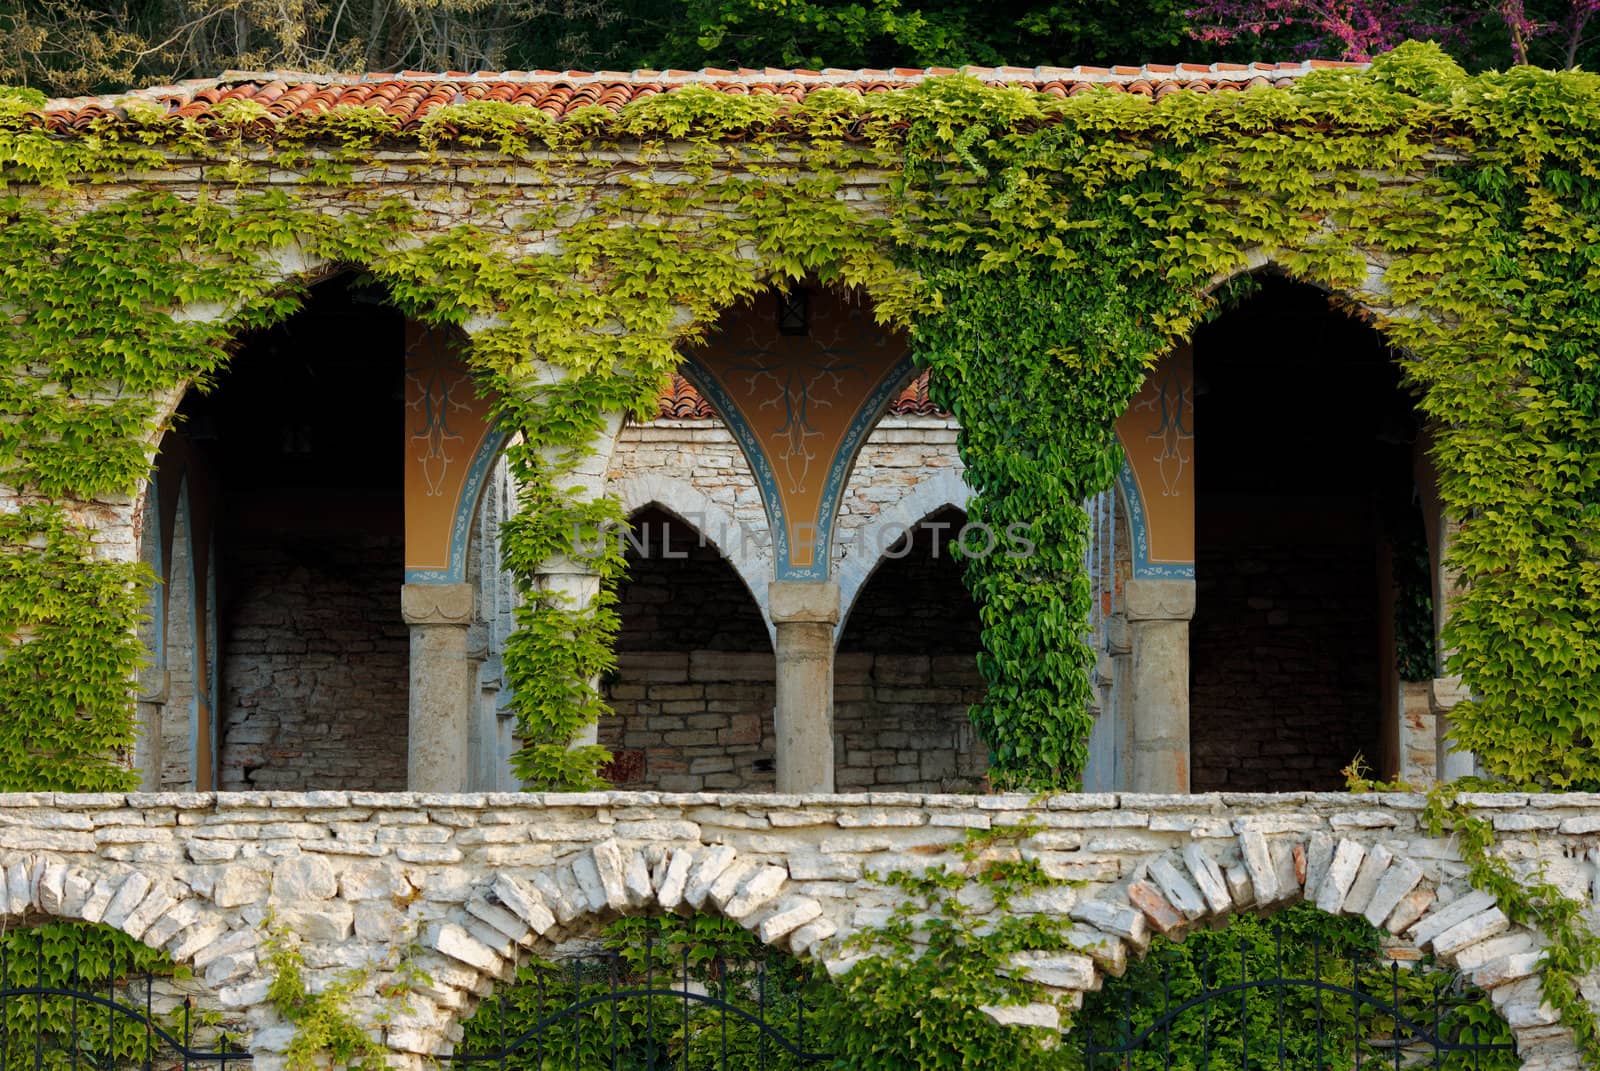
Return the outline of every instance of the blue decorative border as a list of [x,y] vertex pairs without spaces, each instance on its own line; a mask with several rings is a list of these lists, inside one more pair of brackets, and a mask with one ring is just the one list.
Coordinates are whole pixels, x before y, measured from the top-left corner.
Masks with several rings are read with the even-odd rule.
[[152,666],[158,671],[166,671],[166,599],[168,579],[166,575],[166,561],[159,482],[153,475],[146,494],[144,525],[144,545],[146,564],[155,572],[156,582],[149,588],[147,609],[151,622],[152,648],[151,652]]
[[1142,491],[1124,450],[1117,482],[1122,491],[1129,524],[1132,577],[1136,579],[1195,579],[1195,567],[1194,563],[1180,564],[1151,562],[1149,555],[1149,538]]
[[466,566],[472,526],[482,489],[490,469],[509,441],[512,433],[490,427],[471,462],[460,492],[452,524],[449,545],[449,563],[447,569],[405,569],[405,583],[443,584],[465,582]]
[[823,570],[819,577],[781,576],[780,579],[826,579],[831,561],[831,551],[837,516],[836,511],[846,483],[862,446],[895,396],[902,390],[914,371],[913,363],[908,353],[891,366],[858,410],[840,443],[827,477],[820,503],[819,516],[825,518],[819,550],[822,556]]
[[[777,490],[775,477],[755,432],[744,419],[742,413],[716,379],[691,358],[687,358],[677,371],[705,398],[710,402],[740,447],[751,469],[763,502],[774,547],[774,569],[781,579],[820,579],[826,577],[825,567],[822,575],[789,576],[784,571],[789,555],[788,536],[782,502]],[[815,570],[801,570],[809,574]]]
[[713,405],[744,453],[760,491],[774,545],[774,571],[777,581],[825,581],[830,575],[832,542],[836,519],[836,509],[850,471],[864,441],[914,369],[908,354],[891,366],[858,409],[836,449],[819,503],[819,526],[812,565],[803,567],[791,565],[789,539],[783,507],[774,475],[758,436],[745,420],[740,410],[712,374],[689,358],[678,371]]

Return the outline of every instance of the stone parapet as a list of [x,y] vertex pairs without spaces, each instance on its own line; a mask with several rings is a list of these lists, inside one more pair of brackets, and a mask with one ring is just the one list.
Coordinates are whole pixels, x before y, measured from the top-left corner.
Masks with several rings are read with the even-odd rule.
[[[109,923],[195,967],[226,1012],[247,1022],[260,1068],[280,1068],[289,1035],[268,1005],[261,945],[268,916],[300,938],[313,986],[355,967],[369,972],[351,1007],[378,1028],[402,1065],[448,1052],[478,999],[511,974],[518,956],[589,935],[617,914],[701,910],[732,916],[770,945],[847,970],[842,941],[886,918],[904,894],[864,874],[961,865],[958,848],[971,830],[1024,825],[1014,850],[1070,885],[1013,903],[1010,910],[1069,917],[1073,942],[1093,963],[1048,973],[1066,1004],[1144,950],[1151,936],[1303,900],[1335,913],[1362,915],[1394,936],[1396,947],[1430,952],[1486,989],[1515,1030],[1525,1069],[1577,1069],[1578,1051],[1541,1000],[1534,957],[1543,936],[1511,924],[1493,900],[1471,889],[1454,843],[1428,835],[1421,820],[1425,797],[1405,794],[959,796],[888,792],[844,796],[643,792],[430,794],[305,792],[0,795],[0,855],[11,919],[57,917]],[[1600,848],[1600,794],[1464,794],[1463,798],[1499,830],[1500,850],[1521,872],[1542,874],[1572,896],[1594,903]],[[425,988],[391,997],[403,960],[432,979]]]

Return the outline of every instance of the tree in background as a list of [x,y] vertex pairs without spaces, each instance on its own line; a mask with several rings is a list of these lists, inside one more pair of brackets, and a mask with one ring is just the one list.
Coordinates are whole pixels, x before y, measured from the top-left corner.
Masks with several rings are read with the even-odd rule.
[[1561,67],[1600,62],[1600,0],[843,0],[113,0],[0,0],[0,83],[25,84],[60,96],[215,75],[226,69],[344,71],[765,67],[856,67],[1079,64],[1275,59],[1309,55],[1360,60],[1411,37],[1438,40],[1468,67],[1505,66],[1518,61]]
[[1191,21],[1191,32],[1199,41],[1224,45],[1245,45],[1268,53],[1286,48],[1294,53],[1363,61],[1408,39],[1437,40],[1470,67],[1492,67],[1528,63],[1565,68],[1600,60],[1600,0],[1465,0],[1459,3],[1430,3],[1423,0],[1204,0],[1185,13]]
[[24,83],[54,94],[100,92],[188,77],[213,76],[225,69],[360,70],[603,69],[795,66],[832,67],[1172,62],[1244,52],[1198,44],[1185,38],[1184,0],[911,0],[127,0],[104,4],[85,0],[0,0],[0,83]]
[[669,33],[658,56],[679,66],[696,66],[709,61],[750,66],[861,67],[991,65],[1054,65],[1174,62],[1195,50],[1185,39],[1186,22],[1181,3],[1174,0],[1120,0],[1114,4],[1087,0],[951,0],[922,3],[879,0],[840,3],[836,0],[684,0],[683,17]]

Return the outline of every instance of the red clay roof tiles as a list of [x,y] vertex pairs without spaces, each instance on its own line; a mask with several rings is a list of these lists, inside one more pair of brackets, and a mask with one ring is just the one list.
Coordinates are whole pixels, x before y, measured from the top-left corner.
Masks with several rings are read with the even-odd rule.
[[[198,118],[211,113],[223,100],[252,100],[278,119],[324,112],[345,104],[379,107],[410,129],[440,105],[482,99],[529,107],[557,119],[580,107],[593,104],[615,112],[633,100],[697,84],[737,95],[779,95],[797,102],[820,88],[837,87],[868,94],[906,87],[928,78],[957,72],[949,68],[874,70],[707,70],[697,72],[640,70],[631,72],[523,71],[464,73],[403,72],[356,75],[319,75],[291,72],[227,72],[213,79],[196,79],[114,95],[51,100],[43,108],[47,126],[62,133],[83,128],[96,117],[121,114],[120,104],[133,99],[160,105],[169,115]],[[1014,85],[1063,98],[1101,86],[1160,99],[1175,90],[1212,91],[1286,85],[1314,69],[1357,65],[1315,60],[1302,63],[1194,64],[1100,67],[966,67],[959,70],[991,84]]]
[[[682,376],[674,374],[668,386],[658,397],[658,417],[662,419],[707,420],[716,418],[717,414],[709,402]],[[906,416],[910,415],[929,416],[944,415],[929,398],[929,374],[925,371],[914,378],[891,402],[887,411],[888,415]]]

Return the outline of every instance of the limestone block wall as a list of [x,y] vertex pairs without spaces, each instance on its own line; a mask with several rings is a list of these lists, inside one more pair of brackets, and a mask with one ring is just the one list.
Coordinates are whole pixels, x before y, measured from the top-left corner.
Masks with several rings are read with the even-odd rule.
[[224,789],[312,790],[352,786],[377,791],[402,789],[406,783],[408,637],[398,601],[404,551],[398,538],[381,534],[325,533],[312,546],[235,541],[228,547],[224,577],[234,577],[223,627],[221,784]]
[[844,792],[882,790],[922,792],[968,792],[981,790],[987,768],[987,750],[967,714],[971,705],[981,699],[985,688],[973,657],[960,655],[916,655],[840,653],[835,664],[834,723],[837,790]]
[[[1304,900],[1331,912],[1362,915],[1392,935],[1391,951],[1402,960],[1426,950],[1486,990],[1514,1030],[1525,1070],[1579,1071],[1573,1037],[1542,1002],[1538,979],[1541,935],[1511,924],[1492,898],[1471,889],[1455,846],[1420,829],[1421,796],[1393,794],[955,796],[892,793],[828,796],[633,793],[429,795],[333,791],[315,793],[0,795],[0,857],[7,914],[14,922],[48,916],[108,923],[194,967],[218,1005],[247,1024],[259,1070],[278,1071],[294,1031],[268,1007],[261,953],[266,918],[299,940],[314,987],[354,967],[365,971],[349,1008],[369,1022],[403,1067],[449,1052],[463,1021],[530,950],[542,955],[624,913],[708,911],[735,919],[770,945],[823,961],[835,974],[854,965],[842,941],[885,920],[905,896],[864,873],[963,865],[955,850],[972,830],[1019,826],[1016,842],[990,850],[1036,860],[1053,876],[1076,883],[1013,901],[1010,911],[1067,918],[1066,948],[1024,965],[1068,1006],[1144,950],[1154,932],[1170,933]],[[1600,795],[1464,797],[1500,830],[1498,850],[1524,874],[1542,873],[1569,894],[1593,905],[1600,852]],[[404,965],[427,972],[405,994],[385,995]],[[1585,994],[1600,1005],[1600,979],[1587,980]],[[975,888],[968,899],[984,914],[983,891]]]
[[775,700],[775,660],[770,652],[693,651],[620,652],[617,682],[606,686],[605,695],[616,716],[600,719],[599,742],[612,749],[614,761],[605,773],[618,788],[666,791],[771,791],[775,783],[773,712]]
[[[775,663],[771,653],[691,652],[624,652],[619,655],[618,681],[605,686],[606,698],[616,716],[600,720],[597,739],[614,753],[605,775],[617,788],[678,792],[720,791],[771,792],[775,784],[773,712]],[[836,661],[834,726],[837,788],[842,792],[895,791],[973,791],[983,784],[988,755],[966,712],[984,688],[970,657],[845,654]]]
[[[958,480],[963,469],[955,448],[957,425],[948,417],[889,416],[880,421],[864,443],[841,500],[833,551],[836,568],[849,563],[860,574],[870,570],[887,547],[874,538],[873,523],[902,502],[927,502],[908,524],[947,503],[952,474]],[[660,419],[623,428],[608,477],[613,484],[641,488],[625,506],[631,510],[650,504],[644,488],[662,480],[681,481],[715,506],[730,520],[749,551],[757,553],[771,546],[766,520],[755,479],[737,445],[720,419]],[[765,585],[772,577],[760,576],[757,599],[764,607]],[[937,481],[938,494],[917,496],[918,489],[932,488]],[[726,551],[717,532],[708,533]],[[683,508],[674,503],[661,502],[670,509]]]

